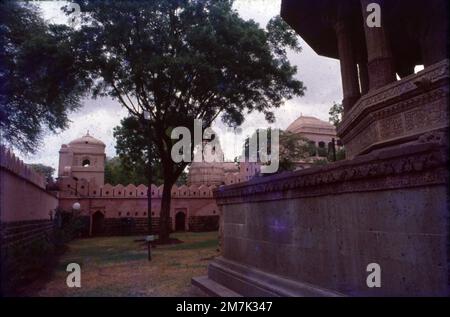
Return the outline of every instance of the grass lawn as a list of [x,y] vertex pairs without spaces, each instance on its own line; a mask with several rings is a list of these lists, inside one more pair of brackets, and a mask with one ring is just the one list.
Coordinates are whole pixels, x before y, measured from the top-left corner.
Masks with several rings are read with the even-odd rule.
[[[69,250],[60,257],[58,265],[50,280],[41,288],[31,291],[31,296],[186,296],[203,296],[202,292],[191,286],[191,277],[206,274],[209,261],[219,254],[216,250],[218,246],[218,232],[198,233],[185,232],[187,233],[173,233],[171,237],[180,239],[184,243],[164,246],[159,245],[152,249],[152,262],[147,261],[147,249],[144,243],[133,241],[141,237],[109,237],[84,239],[72,241],[69,245]],[[81,288],[68,288],[66,284],[66,265],[72,261],[81,265]]]

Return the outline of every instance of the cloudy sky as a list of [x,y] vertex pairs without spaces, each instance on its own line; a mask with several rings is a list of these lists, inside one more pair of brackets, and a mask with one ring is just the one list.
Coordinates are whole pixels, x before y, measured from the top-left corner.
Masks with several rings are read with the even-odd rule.
[[[298,67],[298,79],[302,80],[307,88],[305,96],[287,101],[283,107],[275,111],[276,117],[276,122],[269,126],[284,129],[300,115],[312,115],[324,120],[328,121],[328,111],[334,101],[340,101],[342,97],[339,61],[319,56],[301,39],[302,53],[289,53],[290,62]],[[44,138],[43,143],[36,154],[32,156],[19,155],[28,163],[42,163],[58,169],[58,151],[61,145],[85,134],[88,129],[90,134],[106,143],[107,156],[111,157],[115,155],[115,140],[113,136],[113,128],[119,124],[121,119],[127,115],[127,111],[121,107],[119,103],[108,98],[94,100],[90,99],[84,100],[82,108],[69,116],[71,123],[68,129],[58,134],[47,134]],[[262,114],[254,113],[247,116],[245,123],[241,126],[242,132],[237,134],[229,130],[218,119],[213,128],[218,132],[226,158],[231,160],[238,155],[243,141],[247,135],[251,134],[255,129],[269,127]],[[280,0],[236,0],[235,7],[243,19],[253,19],[264,28],[270,18],[280,13]],[[41,5],[44,18],[53,23],[63,23],[67,20],[59,8],[65,3],[61,1],[43,1]]]

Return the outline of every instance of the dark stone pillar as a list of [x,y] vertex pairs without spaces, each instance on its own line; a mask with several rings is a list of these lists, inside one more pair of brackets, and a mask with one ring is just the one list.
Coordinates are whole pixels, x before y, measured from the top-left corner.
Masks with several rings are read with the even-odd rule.
[[388,39],[387,39],[383,17],[384,11],[381,12],[381,27],[369,27],[366,22],[369,14],[367,11],[367,6],[371,3],[378,3],[383,9],[382,0],[361,0],[362,11],[366,42],[368,61],[367,67],[368,67],[369,86],[370,90],[381,87],[396,80],[394,64],[390,45]]
[[369,78],[367,66],[367,62],[362,62],[358,64],[359,76],[361,91],[361,95],[362,95],[366,94],[369,90]]
[[422,9],[421,37],[421,50],[423,62],[425,67],[429,66],[442,60],[448,58],[448,21],[449,13],[448,15],[449,5],[447,0],[434,0],[429,3]]
[[357,69],[357,65],[354,51],[351,40],[351,32],[345,20],[341,19],[335,25],[337,40],[340,63],[343,92],[343,99],[344,113],[348,112],[355,103],[360,97]]

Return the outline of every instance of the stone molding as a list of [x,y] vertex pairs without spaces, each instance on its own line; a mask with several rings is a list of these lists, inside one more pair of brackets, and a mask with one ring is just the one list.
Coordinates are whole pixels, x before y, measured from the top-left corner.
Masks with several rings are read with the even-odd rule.
[[430,66],[415,74],[410,75],[400,80],[387,85],[375,90],[371,91],[367,94],[361,97],[359,101],[355,105],[347,114],[338,128],[338,132],[341,133],[348,129],[355,119],[360,116],[363,112],[367,111],[367,108],[375,104],[389,101],[400,96],[418,89],[418,85],[414,83],[424,82],[435,83],[441,80],[449,77],[449,69],[450,61],[446,59],[440,62]]
[[214,192],[214,196],[217,200],[218,205],[237,203],[305,197],[354,192],[396,189],[428,185],[446,184],[449,180],[446,165],[448,161],[447,148],[441,144],[442,140],[440,136],[427,135],[415,144],[407,145],[391,149],[382,150],[358,157],[352,160],[337,162],[325,166],[315,167],[299,171],[255,179],[246,183],[219,187]]
[[391,142],[401,143],[409,139],[413,139],[425,132],[448,127],[448,115],[447,102],[449,98],[448,84],[449,72],[449,60],[446,59],[419,72],[366,94],[345,115],[337,130],[339,136],[345,145],[350,158]]

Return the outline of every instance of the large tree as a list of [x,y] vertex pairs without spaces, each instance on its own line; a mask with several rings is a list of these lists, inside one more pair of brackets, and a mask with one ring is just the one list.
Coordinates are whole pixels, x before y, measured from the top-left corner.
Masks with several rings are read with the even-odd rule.
[[[124,181],[128,178],[130,183],[148,185],[149,180],[148,177],[149,169],[151,166],[152,184],[159,185],[164,183],[162,174],[161,161],[155,153],[157,153],[155,142],[148,143],[147,137],[149,134],[149,126],[140,124],[137,118],[131,116],[122,119],[120,124],[114,128],[114,136],[116,140],[116,152],[119,156],[107,161],[112,183],[116,183],[120,182],[124,185]],[[176,183],[181,186],[186,183],[186,173],[182,172]]]
[[119,156],[121,164],[125,170],[133,171],[137,174],[141,174],[139,178],[141,181],[144,177],[146,180],[143,184],[148,184],[148,176],[151,171],[152,175],[152,183],[159,184],[163,178],[161,171],[161,161],[154,153],[158,152],[154,141],[148,139],[150,126],[139,121],[140,120],[132,115],[121,120],[120,125],[115,127],[113,134],[116,140],[116,151]]
[[169,239],[169,225],[171,188],[189,162],[175,163],[171,157],[171,148],[178,140],[171,140],[171,131],[178,126],[187,127],[191,132],[191,153],[196,144],[193,137],[194,119],[202,119],[203,128],[209,127],[218,116],[227,124],[236,126],[242,123],[246,114],[255,111],[263,112],[268,121],[274,121],[273,109],[281,106],[286,99],[303,95],[305,89],[301,81],[295,79],[296,70],[287,59],[286,48],[300,50],[298,39],[293,31],[279,17],[272,19],[265,30],[253,21],[244,21],[232,7],[233,0],[160,0],[137,2],[86,1],[79,1],[82,11],[89,12],[76,34],[76,39],[80,44],[78,54],[86,60],[85,66],[95,79],[94,95],[106,94],[115,98],[143,125],[151,126],[145,140],[156,143],[156,155],[161,161],[164,186],[161,205],[159,238],[163,241]]
[[329,121],[336,127],[339,125],[342,120],[343,110],[343,105],[340,103],[338,103],[334,102],[332,107],[329,110]]
[[0,127],[2,141],[10,144],[24,152],[35,152],[45,131],[49,130],[53,132],[66,128],[68,124],[68,112],[77,108],[90,80],[79,66],[70,37],[71,30],[65,25],[47,25],[40,16],[38,8],[25,2],[11,1],[1,1],[0,6]]
[[45,165],[40,163],[35,163],[37,164],[28,164],[33,170],[45,177],[46,183],[51,183],[54,181],[53,176],[55,170],[53,167]]

